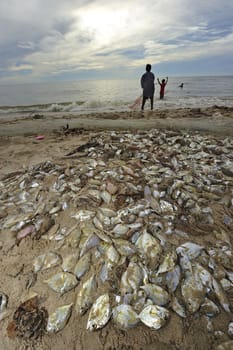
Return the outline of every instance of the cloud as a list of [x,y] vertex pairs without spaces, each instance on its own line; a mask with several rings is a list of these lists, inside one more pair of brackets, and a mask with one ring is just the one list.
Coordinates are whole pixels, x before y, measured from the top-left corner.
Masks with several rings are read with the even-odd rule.
[[119,69],[143,69],[146,62],[158,65],[166,62],[172,65],[181,62],[213,56],[223,57],[233,54],[233,3],[227,0],[206,2],[202,0],[149,0],[144,3],[138,0],[127,0],[119,2],[111,0],[86,1],[66,0],[47,0],[43,7],[40,0],[30,0],[13,1],[1,0],[0,5],[0,43],[1,59],[0,63],[1,79],[10,75],[11,79],[23,79],[22,72],[26,72],[25,80],[53,79],[73,74],[78,76],[79,72],[102,72],[104,77],[104,72]]

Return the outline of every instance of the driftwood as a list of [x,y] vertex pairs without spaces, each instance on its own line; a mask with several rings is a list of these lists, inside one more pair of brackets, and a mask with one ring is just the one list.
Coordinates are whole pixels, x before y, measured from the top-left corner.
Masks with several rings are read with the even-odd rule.
[[74,154],[79,152],[83,152],[84,150],[88,148],[93,147],[99,146],[99,143],[96,141],[88,141],[88,142],[82,145],[81,145],[65,155],[66,156],[70,156]]

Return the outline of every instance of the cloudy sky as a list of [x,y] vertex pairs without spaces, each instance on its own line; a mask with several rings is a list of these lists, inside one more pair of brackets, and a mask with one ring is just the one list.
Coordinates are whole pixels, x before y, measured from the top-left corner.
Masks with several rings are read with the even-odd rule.
[[27,82],[81,79],[135,78],[144,71],[145,63],[151,63],[156,74],[160,75],[196,75],[233,74],[233,0],[225,0],[94,0],[1,0],[0,5],[0,83],[15,82]]

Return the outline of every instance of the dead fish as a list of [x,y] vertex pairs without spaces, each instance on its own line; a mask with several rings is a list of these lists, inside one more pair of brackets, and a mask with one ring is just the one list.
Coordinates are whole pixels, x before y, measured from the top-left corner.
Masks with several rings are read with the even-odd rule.
[[35,274],[36,273],[40,271],[54,267],[62,263],[62,259],[60,255],[56,253],[52,252],[48,252],[48,253],[38,256],[34,261],[33,265],[34,269]]
[[101,230],[95,230],[95,233],[99,238],[101,240],[108,243],[112,243],[112,240],[110,236],[109,238],[109,235],[103,231]]
[[36,239],[40,239],[40,237],[46,234],[51,228],[55,223],[53,218],[52,218],[48,215],[46,215],[42,218],[44,219],[39,219],[36,223],[37,232],[35,236]]
[[78,260],[79,256],[79,252],[74,253],[70,254],[64,258],[63,259],[62,268],[64,272],[73,272],[75,266]]
[[160,329],[166,322],[168,320],[169,316],[169,311],[163,307],[155,305],[149,305],[145,307],[138,316],[141,321],[147,326],[156,330]]
[[215,293],[222,307],[226,312],[230,312],[230,307],[229,302],[225,293],[225,292],[222,287],[217,281],[214,277],[213,280],[213,290]]
[[88,280],[83,283],[79,291],[78,292],[75,307],[76,312],[80,315],[83,315],[91,306],[93,302],[94,293],[96,292],[96,286],[97,288],[95,277],[93,274]]
[[101,207],[99,208],[99,212],[101,212],[103,216],[104,215],[106,217],[113,218],[111,217],[116,217],[117,215],[117,213],[113,210],[109,208]]
[[4,223],[2,228],[5,229],[11,228],[18,223],[22,222],[24,226],[33,216],[33,214],[31,213],[27,213],[19,216],[17,215],[8,216]]
[[122,304],[115,307],[112,312],[112,315],[114,323],[121,329],[129,329],[134,327],[139,323],[139,319],[137,314],[132,307],[132,306],[124,304]]
[[208,316],[208,317],[212,317],[215,316],[220,313],[220,311],[217,305],[211,300],[206,297],[203,303],[202,303],[200,311],[204,314]]
[[111,316],[111,311],[109,299],[109,295],[107,294],[103,294],[98,298],[92,306],[89,315],[87,325],[87,330],[94,331],[102,328],[106,325],[109,320]]
[[78,248],[80,240],[82,233],[81,229],[76,227],[75,229],[71,231],[65,239],[65,244],[67,247],[74,248]]
[[119,261],[120,260],[120,256],[117,250],[116,249],[113,245],[109,245],[109,247],[106,252],[105,255],[106,253],[106,260],[108,264],[108,265],[113,266],[117,265],[117,264]]
[[184,255],[185,255],[190,259],[188,260],[192,260],[198,257],[203,249],[204,247],[191,242],[186,242],[176,249],[177,254]]
[[107,191],[102,191],[100,194],[101,199],[107,204],[109,204],[111,202],[112,198],[111,194]]
[[83,243],[82,246],[80,241],[80,248],[81,249],[80,253],[80,257],[82,257],[86,252],[94,247],[96,247],[100,242],[100,240],[98,236],[94,234],[90,234]]
[[186,273],[185,279],[182,283],[181,288],[181,293],[187,309],[190,313],[194,313],[198,310],[202,303],[203,302],[206,290],[204,287],[198,274],[195,270],[194,273]]
[[143,273],[140,267],[137,263],[130,261],[130,262],[127,269],[122,275],[120,285],[120,290],[122,295],[133,293],[136,293],[142,283],[143,279]]
[[181,270],[179,266],[180,265],[176,265],[172,271],[168,271],[166,274],[166,282],[168,289],[172,292],[174,292],[178,286],[180,281],[181,275]]
[[86,254],[80,258],[76,265],[74,269],[74,273],[79,280],[89,269],[90,267],[90,254]]
[[233,322],[230,322],[228,326],[228,334],[232,339],[233,335]]
[[180,317],[185,318],[186,316],[185,307],[182,305],[180,303],[176,297],[174,296],[172,299],[172,300],[170,305],[173,311],[177,313]]
[[233,348],[233,340],[229,340],[231,341],[227,341],[222,343],[216,347],[216,350],[232,350]]
[[174,208],[172,204],[167,201],[163,200],[160,200],[160,208],[161,208],[160,212],[164,213],[162,214],[167,213],[172,213],[174,212]]
[[54,275],[47,280],[43,281],[48,284],[51,289],[52,289],[56,292],[61,294],[62,295],[67,292],[74,288],[75,288],[78,283],[78,281],[76,277],[73,274],[65,272],[61,272]]
[[149,298],[157,305],[161,306],[165,305],[169,302],[170,298],[170,297],[166,290],[165,290],[159,286],[154,284],[149,283],[145,285],[140,288],[143,289]]
[[4,319],[6,315],[6,311],[8,302],[8,297],[5,293],[1,292],[0,293],[0,321]]
[[56,235],[57,232],[60,226],[59,224],[56,224],[52,226],[47,233],[48,234],[41,237],[46,239],[50,240],[53,240]]
[[176,253],[173,250],[172,252],[168,252],[166,253],[162,263],[160,265],[157,273],[159,274],[164,273],[170,271],[174,269],[176,263],[177,257]]
[[71,315],[73,303],[70,304],[61,306],[62,307],[59,307],[50,315],[49,316],[47,324],[47,332],[50,333],[56,333],[60,331],[64,328],[68,321]]
[[33,234],[35,231],[35,226],[31,224],[26,226],[17,233],[16,240],[17,244],[23,239],[29,235]]
[[124,224],[118,224],[114,227],[113,232],[115,237],[119,237],[123,236],[128,232],[129,228],[129,226]]
[[90,221],[95,216],[95,212],[90,210],[79,210],[78,213],[75,214],[70,217],[74,218],[80,222],[86,221]]
[[118,192],[118,187],[112,182],[111,181],[107,181],[106,186],[106,190],[112,195],[116,194],[117,190]]
[[108,279],[109,273],[109,267],[106,262],[104,262],[101,269],[99,276],[100,281],[103,283]]
[[145,231],[144,231],[142,235],[140,235],[135,244],[143,258],[147,261],[152,269],[155,269],[157,266],[162,252],[162,248],[156,238],[155,238],[151,235]]
[[130,256],[136,253],[136,249],[133,244],[132,244],[126,240],[119,238],[118,239],[114,239],[114,244],[117,250],[120,254],[121,255],[126,256]]

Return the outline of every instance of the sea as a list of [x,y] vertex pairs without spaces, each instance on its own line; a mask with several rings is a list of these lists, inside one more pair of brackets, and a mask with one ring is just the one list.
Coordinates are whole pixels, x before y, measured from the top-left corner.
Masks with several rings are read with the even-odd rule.
[[[79,115],[92,113],[111,112],[128,111],[132,110],[132,106],[142,93],[139,79],[130,80],[89,80],[63,81],[9,85],[0,85],[0,117],[6,116],[9,118],[16,115],[23,116],[38,113],[75,114]],[[169,77],[168,83],[165,90],[165,96],[163,100],[159,100],[159,86],[156,80],[154,109],[187,108],[199,108],[215,106],[220,106],[233,107],[233,76],[195,76],[190,77]],[[140,103],[134,107],[135,111],[140,109]],[[146,102],[145,109],[149,108],[149,102]],[[183,82],[183,88],[178,87]],[[164,77],[159,77],[160,81]]]

